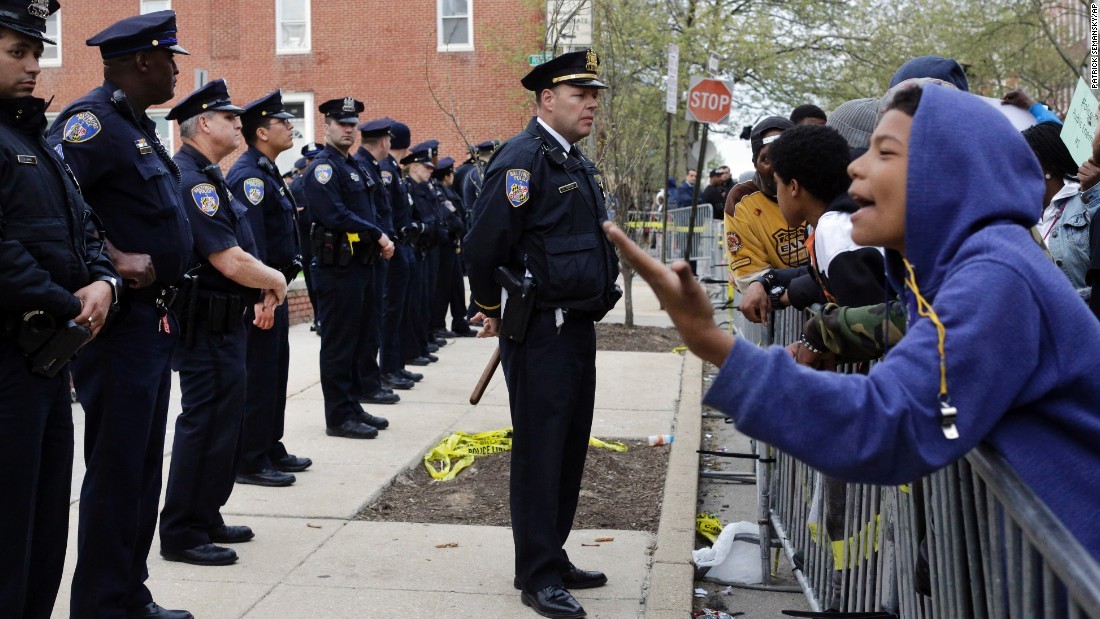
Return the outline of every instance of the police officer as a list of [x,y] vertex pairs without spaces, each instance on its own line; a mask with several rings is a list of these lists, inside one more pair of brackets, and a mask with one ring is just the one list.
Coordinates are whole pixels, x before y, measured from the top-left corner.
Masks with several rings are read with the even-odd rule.
[[424,330],[419,328],[424,318],[423,298],[426,293],[426,246],[428,242],[425,223],[419,219],[419,213],[413,197],[414,184],[418,181],[409,175],[408,157],[411,144],[411,135],[408,125],[396,121],[391,128],[390,167],[404,166],[397,175],[402,180],[401,184],[409,204],[410,229],[414,232],[413,236],[403,236],[403,242],[410,248],[409,261],[410,265],[409,290],[401,327],[401,354],[405,364],[417,366],[426,366],[430,364],[427,336]]
[[325,149],[323,145],[312,142],[301,148],[302,157],[295,162],[295,168],[298,172],[290,185],[290,189],[297,203],[299,239],[303,264],[303,272],[309,297],[314,314],[314,319],[310,327],[311,331],[319,334],[319,322],[317,318],[317,304],[315,288],[312,281],[312,271],[309,267],[312,260],[311,248],[309,233],[312,222],[305,193],[305,185],[304,172],[315,157]]
[[[63,162],[42,138],[46,125],[46,101],[32,96],[44,42],[55,43],[45,36],[45,19],[59,9],[58,3],[0,0],[0,259],[0,361],[0,451],[13,465],[5,472],[4,507],[0,512],[0,617],[50,617],[62,576],[68,530],[68,515],[74,445],[67,362],[79,344],[100,332],[115,299],[118,276],[90,219],[90,212]],[[77,334],[75,341],[64,349],[58,345],[66,334]],[[56,367],[45,368],[46,359],[56,359]],[[55,338],[48,342],[37,341],[36,335]]]
[[[248,149],[232,166],[227,176],[231,192],[247,209],[247,217],[256,242],[257,256],[265,265],[282,272],[288,285],[302,269],[297,226],[297,204],[275,163],[276,157],[293,146],[292,114],[284,110],[281,91],[277,90],[245,106],[241,115],[242,133]],[[293,473],[306,470],[313,461],[289,454],[281,441],[283,437],[289,365],[289,306],[281,303],[274,311],[274,326],[263,330],[250,322],[256,318],[254,310],[246,316],[247,340],[247,390],[244,421],[241,434],[237,483],[277,487],[291,485],[295,480]]]
[[189,211],[195,246],[197,290],[191,294],[182,324],[183,340],[173,355],[173,369],[179,371],[182,411],[176,422],[172,458],[160,528],[161,554],[165,559],[199,565],[225,565],[237,560],[235,551],[214,544],[244,542],[254,537],[249,527],[224,525],[219,509],[229,498],[235,476],[237,447],[243,416],[246,388],[246,335],[243,317],[250,305],[254,305],[254,325],[267,330],[274,325],[274,310],[286,297],[286,282],[282,274],[256,259],[257,248],[243,206],[229,190],[217,164],[241,144],[239,107],[233,105],[224,81],[218,78],[192,93],[169,112],[167,120],[177,120],[183,145],[174,158],[182,173],[181,197]]
[[[374,303],[368,303],[362,319],[368,323],[363,363],[360,369],[359,385],[361,393],[360,402],[379,404],[396,404],[401,398],[392,392],[393,388],[410,389],[414,382],[396,376],[396,382],[384,380],[379,361],[381,338],[381,321],[385,306],[384,299],[388,271],[393,258],[389,260],[380,260],[374,263],[374,289],[370,296]],[[379,161],[388,151],[388,146],[385,142],[392,119],[381,119],[380,121],[366,122],[358,126],[360,133],[360,146],[353,156],[377,188],[374,192],[377,216],[376,223],[391,240],[395,238],[391,197],[383,182]]]
[[325,117],[326,148],[314,160],[304,175],[305,191],[313,221],[311,240],[313,244],[313,276],[317,289],[318,311],[322,326],[320,359],[321,381],[325,403],[326,433],[331,436],[361,439],[373,438],[390,423],[386,419],[368,414],[359,403],[359,375],[369,327],[361,317],[369,304],[373,304],[373,264],[381,257],[389,260],[394,251],[393,242],[376,224],[375,194],[381,190],[349,153],[354,142],[358,116],[364,109],[363,103],[349,97],[327,101],[318,108]]
[[455,184],[462,196],[465,207],[471,210],[482,188],[485,167],[493,153],[499,145],[499,140],[487,140],[477,144],[475,148],[475,159],[468,173],[460,180],[456,172]]
[[413,328],[421,347],[420,354],[431,362],[439,361],[435,354],[445,340],[435,337],[431,330],[432,304],[438,282],[440,247],[447,239],[442,215],[441,196],[431,181],[438,142],[431,140],[412,146],[409,152],[400,162],[405,165],[409,184],[409,191],[413,204],[413,219],[423,225],[423,231],[418,240],[418,251],[423,266],[420,275],[422,279],[418,297],[414,299],[414,313]]
[[390,198],[395,231],[397,235],[394,257],[390,261],[384,296],[383,324],[387,326],[383,331],[380,355],[380,365],[384,380],[392,382],[394,377],[418,382],[423,379],[423,374],[412,372],[405,367],[405,359],[419,357],[419,350],[415,344],[409,319],[409,306],[414,288],[418,283],[415,245],[420,235],[420,227],[412,221],[412,204],[407,181],[402,173],[399,162],[409,145],[409,129],[401,122],[389,120],[387,145],[388,151],[379,162],[380,173]]
[[112,258],[125,284],[118,312],[105,332],[85,348],[72,365],[75,386],[86,415],[85,446],[86,471],[81,491],[77,558],[70,609],[73,617],[191,617],[190,613],[159,608],[143,582],[148,578],[146,561],[155,528],[162,476],[163,446],[171,380],[170,358],[178,336],[178,326],[169,307],[177,286],[189,265],[193,239],[179,196],[179,170],[160,141],[146,109],[174,98],[175,56],[188,53],[178,45],[175,13],[170,10],[123,19],[87,40],[89,46],[98,47],[104,64],[104,83],[63,110],[51,128],[49,140],[73,170],[86,200],[106,229]]
[[[432,173],[432,180],[437,192],[441,194],[447,239],[440,249],[440,268],[439,279],[433,301],[433,333],[444,338],[471,337],[477,335],[469,326],[466,319],[466,297],[460,255],[460,242],[466,231],[466,210],[459,195],[454,190],[455,174],[453,157],[444,157],[438,161],[436,168]],[[446,315],[449,308],[451,313],[451,329],[446,329]]]
[[[525,130],[505,143],[489,164],[483,190],[475,206],[474,223],[462,246],[475,301],[485,315],[481,336],[509,335],[500,339],[500,349],[508,390],[514,432],[510,490],[511,517],[516,551],[516,584],[524,603],[546,617],[583,617],[586,613],[568,589],[599,587],[607,582],[605,574],[575,568],[563,548],[575,515],[592,419],[595,385],[595,322],[614,306],[621,294],[615,283],[618,271],[616,255],[602,233],[601,222],[607,220],[601,175],[573,144],[591,133],[600,88],[597,55],[590,50],[564,54],[532,70],[521,83],[536,96],[536,114]],[[530,276],[536,287],[529,320],[517,322],[527,298],[511,293],[501,322],[501,285],[494,280],[494,272],[503,265],[515,281]]]

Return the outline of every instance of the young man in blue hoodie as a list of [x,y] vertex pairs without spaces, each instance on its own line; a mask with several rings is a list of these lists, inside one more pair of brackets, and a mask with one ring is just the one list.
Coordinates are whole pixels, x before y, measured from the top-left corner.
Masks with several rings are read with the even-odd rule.
[[[1022,137],[998,111],[971,95],[931,84],[895,94],[873,135],[869,152],[850,165],[851,195],[860,208],[852,217],[853,241],[887,248],[887,271],[898,284],[903,278],[910,321],[908,333],[867,376],[819,372],[797,365],[782,348],[762,349],[739,341],[715,325],[709,300],[684,263],[668,269],[649,258],[612,225],[604,226],[625,257],[651,285],[694,353],[722,367],[704,401],[731,416],[740,431],[777,447],[826,474],[861,483],[894,484],[910,482],[961,458],[981,441],[997,450],[1095,558],[1100,558],[1100,530],[1094,524],[1100,502],[1100,414],[1100,327],[1078,295],[1030,236],[1035,207],[1043,195],[1042,173]],[[1048,327],[1077,324],[1076,333]]]

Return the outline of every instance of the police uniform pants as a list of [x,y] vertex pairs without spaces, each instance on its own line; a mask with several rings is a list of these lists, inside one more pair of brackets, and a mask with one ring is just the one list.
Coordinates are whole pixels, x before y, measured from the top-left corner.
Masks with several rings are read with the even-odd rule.
[[426,356],[428,352],[426,334],[420,326],[425,319],[424,315],[425,309],[423,302],[427,284],[426,257],[417,250],[411,250],[409,256],[409,288],[402,326],[401,341],[403,359],[407,360],[422,356]]
[[68,530],[69,501],[73,455],[73,424],[68,385],[68,372],[64,370],[52,379],[30,374],[27,360],[10,340],[0,340],[0,452],[10,464],[5,474],[4,505],[0,510],[0,617],[49,619],[61,581]]
[[438,255],[438,268],[437,283],[432,292],[431,308],[432,312],[429,325],[433,332],[445,329],[446,325],[446,316],[454,287],[454,274],[457,273],[458,263],[455,247],[451,242],[437,249]]
[[244,321],[239,321],[224,333],[210,333],[205,321],[195,323],[194,345],[189,349],[180,344],[173,357],[173,368],[179,371],[182,411],[176,421],[171,463],[160,527],[161,547],[172,552],[181,552],[210,542],[209,530],[224,524],[219,511],[232,493],[237,468],[238,444],[243,419],[246,389],[246,339]]
[[419,323],[417,327],[427,342],[434,340],[433,329],[431,324],[432,318],[432,310],[435,296],[440,280],[439,276],[440,256],[441,251],[440,247],[433,247],[429,251],[425,260],[425,286],[422,291],[420,302],[422,310]]
[[524,344],[517,344],[502,338],[500,342],[501,358],[509,393],[513,433],[510,496],[511,519],[516,552],[515,565],[516,575],[530,592],[561,583],[560,573],[568,567],[569,560],[563,547],[570,533],[576,510],[592,422],[595,388],[595,333],[592,320],[567,319],[559,330],[555,325],[555,313],[551,310],[538,310],[533,313]]
[[355,392],[361,396],[368,396],[381,390],[381,372],[378,359],[381,338],[380,331],[383,303],[384,284],[386,275],[386,261],[379,258],[379,262],[374,265],[366,267],[372,271],[371,285],[365,300],[362,319],[365,324],[364,339],[357,362],[358,369],[355,388]]
[[452,272],[453,282],[451,289],[451,295],[449,300],[451,320],[451,330],[456,333],[471,331],[466,318],[467,305],[462,258],[456,251]]
[[308,214],[308,209],[299,210],[298,224],[299,244],[302,260],[302,264],[306,265],[303,272],[308,294],[314,313],[315,322],[320,320],[318,314],[318,306],[316,298],[315,285],[313,281],[311,266],[313,260],[312,251],[312,242],[310,238],[310,234],[311,220]]
[[254,314],[251,308],[246,316],[247,344],[246,362],[247,374],[247,389],[245,403],[245,414],[240,437],[240,473],[254,473],[272,466],[272,461],[287,455],[281,440],[283,436],[290,355],[288,338],[289,324],[289,306],[285,303],[274,309],[274,325],[268,331],[253,326]]
[[403,324],[409,292],[410,266],[409,261],[413,252],[412,248],[402,245],[397,245],[393,256],[389,261],[384,288],[383,310],[381,324],[381,342],[380,357],[381,371],[386,374],[398,372],[404,367],[402,349]]
[[73,580],[70,610],[72,618],[122,618],[128,611],[152,603],[152,595],[143,583],[148,579],[147,558],[155,530],[162,479],[165,430],[171,384],[170,359],[179,335],[175,319],[169,314],[167,330],[163,329],[160,315],[151,304],[123,301],[117,314],[93,342],[86,346],[71,364],[76,389],[85,414],[84,455],[87,469],[81,489],[76,567]]
[[370,266],[354,264],[346,266],[316,266],[313,275],[323,323],[320,353],[320,371],[327,427],[338,427],[347,421],[355,418],[363,409],[358,400],[360,395],[357,391],[359,364],[367,337],[368,323],[362,318],[367,305],[373,303],[373,271]]

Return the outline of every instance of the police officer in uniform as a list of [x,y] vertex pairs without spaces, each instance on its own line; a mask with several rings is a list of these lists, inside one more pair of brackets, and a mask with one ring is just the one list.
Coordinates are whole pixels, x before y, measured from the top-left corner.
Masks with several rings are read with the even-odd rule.
[[[280,90],[276,91],[248,104],[241,115],[242,131],[248,150],[237,159],[226,176],[231,192],[247,209],[247,217],[256,242],[257,256],[266,265],[283,273],[288,286],[302,269],[297,226],[297,204],[275,163],[276,157],[293,146],[292,115],[284,109]],[[276,487],[291,485],[295,480],[293,473],[306,470],[313,461],[289,454],[282,442],[289,368],[289,306],[281,303],[275,310],[273,328],[264,330],[250,323],[257,317],[252,309],[246,317],[247,339],[247,390],[244,422],[241,433],[240,462],[236,482],[241,483]]]
[[[374,289],[371,295],[374,303],[368,303],[362,319],[369,323],[362,365],[360,369],[359,385],[361,402],[377,404],[396,404],[400,399],[392,389],[411,389],[413,385],[411,380],[399,378],[394,382],[385,380],[380,367],[379,356],[381,341],[381,321],[385,306],[384,298],[388,273],[393,260],[379,260],[374,265]],[[360,134],[360,146],[353,156],[375,185],[376,191],[372,192],[375,198],[377,219],[376,223],[391,240],[395,238],[391,197],[383,183],[379,159],[389,152],[385,141],[391,119],[382,119],[380,123],[386,127],[379,129],[379,121],[362,123],[358,127]]]
[[423,301],[427,284],[426,273],[426,224],[419,219],[420,215],[413,196],[415,183],[420,182],[411,176],[408,161],[411,143],[411,135],[408,125],[396,121],[391,128],[391,147],[390,158],[392,167],[403,166],[398,173],[409,204],[410,230],[415,231],[413,236],[403,235],[402,242],[410,247],[410,271],[408,296],[401,325],[401,355],[406,365],[428,366],[431,362],[426,333],[418,327],[422,323],[424,310]]
[[[617,259],[600,226],[607,216],[599,170],[572,145],[591,133],[600,88],[597,55],[590,50],[564,54],[532,70],[521,83],[536,96],[537,113],[525,130],[505,143],[489,164],[483,190],[475,206],[474,223],[462,246],[475,301],[483,312],[483,337],[507,334],[499,339],[514,429],[510,492],[511,517],[516,551],[516,584],[523,602],[545,617],[585,617],[585,611],[568,590],[602,586],[607,580],[604,574],[574,567],[563,548],[575,515],[592,420],[595,385],[595,323],[622,297],[615,283],[618,274]],[[520,320],[527,298],[511,294],[501,320],[502,294],[494,272],[503,265],[514,281],[530,277],[536,286],[529,319]],[[516,283],[501,278],[517,293]]]
[[[439,280],[433,301],[434,334],[443,338],[464,337],[473,337],[477,334],[470,328],[466,318],[466,296],[460,254],[460,241],[467,231],[466,212],[461,198],[454,190],[455,179],[454,158],[444,157],[438,161],[437,167],[432,173],[433,184],[441,195],[444,206],[443,210],[447,239],[440,249],[440,269]],[[451,329],[446,329],[446,315],[449,308],[451,315]]]
[[190,296],[182,323],[183,339],[173,355],[173,368],[179,372],[182,410],[176,422],[172,458],[160,528],[161,554],[165,559],[199,565],[225,565],[237,560],[235,551],[214,544],[244,542],[254,537],[249,527],[225,525],[219,511],[229,498],[235,477],[237,447],[244,411],[246,387],[246,335],[243,317],[250,305],[254,305],[254,325],[267,330],[274,325],[274,310],[286,297],[286,282],[282,274],[256,259],[257,248],[243,206],[229,190],[218,163],[241,144],[239,107],[233,105],[224,81],[218,78],[192,93],[170,111],[166,118],[178,121],[183,145],[174,158],[182,173],[181,195],[189,214],[195,241],[196,289]]
[[72,362],[73,381],[86,415],[85,450],[86,472],[81,490],[77,562],[73,580],[70,610],[73,617],[127,617],[186,618],[191,613],[162,609],[144,584],[148,577],[146,562],[156,523],[162,475],[163,446],[171,380],[170,359],[180,331],[170,307],[176,288],[189,265],[193,238],[179,195],[180,172],[159,138],[146,109],[173,99],[177,55],[188,53],[178,44],[175,13],[169,10],[123,19],[87,40],[89,46],[98,47],[104,64],[104,83],[63,110],[51,128],[49,141],[73,170],[86,201],[105,226],[112,259],[125,283],[119,309],[110,326]]
[[318,312],[322,326],[320,359],[321,381],[325,403],[326,433],[330,436],[361,439],[375,438],[380,430],[388,427],[388,420],[368,414],[359,402],[359,375],[369,327],[362,317],[368,305],[374,303],[373,265],[380,258],[389,259],[395,250],[392,241],[376,224],[375,193],[381,190],[349,153],[354,142],[358,116],[364,109],[363,103],[349,97],[327,101],[318,107],[325,118],[326,147],[314,160],[304,175],[305,191],[313,221],[311,240],[313,244],[313,276],[317,289]]
[[299,239],[303,264],[303,272],[309,297],[314,314],[314,320],[309,329],[319,335],[319,323],[317,319],[317,305],[315,288],[312,281],[312,271],[309,267],[312,260],[311,248],[309,233],[312,222],[305,193],[305,185],[304,172],[315,157],[323,151],[323,145],[312,142],[301,148],[302,157],[294,163],[298,173],[290,184],[290,189],[297,202]]
[[456,171],[455,185],[462,196],[464,205],[468,210],[472,210],[483,184],[484,171],[490,157],[499,145],[499,140],[487,140],[477,144],[474,162],[467,174],[460,179]]
[[[45,36],[45,19],[59,9],[59,3],[0,0],[0,286],[5,292],[0,298],[0,451],[12,465],[5,474],[4,506],[0,513],[0,617],[50,617],[62,576],[68,530],[69,499],[74,445],[67,362],[85,339],[99,333],[116,298],[118,276],[90,219],[90,212],[64,164],[42,137],[46,127],[46,101],[32,96],[44,42],[55,43]],[[78,337],[63,350],[59,345],[68,333]],[[46,367],[46,359],[55,360],[56,366]],[[38,350],[46,349],[40,361]]]
[[433,335],[431,327],[433,301],[438,282],[440,248],[447,239],[442,214],[441,196],[431,181],[438,144],[434,140],[420,143],[411,147],[409,153],[400,162],[406,166],[410,194],[413,204],[413,218],[421,224],[423,229],[417,244],[422,266],[419,296],[414,299],[414,313],[413,328],[418,340],[421,356],[434,363],[439,359],[434,354],[445,341]]

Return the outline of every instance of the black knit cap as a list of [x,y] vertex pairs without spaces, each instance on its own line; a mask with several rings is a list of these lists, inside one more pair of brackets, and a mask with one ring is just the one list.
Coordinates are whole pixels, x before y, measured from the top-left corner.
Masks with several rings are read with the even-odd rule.
[[45,36],[47,18],[60,8],[60,4],[55,0],[0,0],[0,25],[37,40],[50,44],[57,43]]
[[568,83],[576,86],[603,89],[608,87],[598,80],[599,62],[597,54],[593,50],[589,49],[580,51],[563,54],[533,68],[521,81],[525,89],[538,93],[545,89],[551,88],[562,83]]

